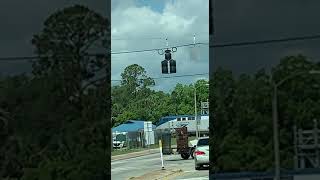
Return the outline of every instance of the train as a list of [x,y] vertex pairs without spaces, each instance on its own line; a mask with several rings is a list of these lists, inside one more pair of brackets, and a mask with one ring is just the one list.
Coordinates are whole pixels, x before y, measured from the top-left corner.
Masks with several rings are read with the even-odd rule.
[[[197,123],[194,115],[178,115],[176,116],[170,116],[162,117],[156,124],[156,130],[158,130],[171,129],[173,132],[175,128],[187,127],[189,135],[190,134],[194,134],[196,133]],[[199,120],[198,132],[204,133],[208,133],[209,131],[209,115],[207,114],[202,114],[198,116],[197,115],[198,122]]]

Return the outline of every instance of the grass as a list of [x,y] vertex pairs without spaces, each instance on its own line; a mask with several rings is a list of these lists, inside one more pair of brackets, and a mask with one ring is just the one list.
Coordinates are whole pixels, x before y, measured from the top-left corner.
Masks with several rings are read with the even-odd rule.
[[115,149],[111,152],[111,156],[126,154],[136,152],[142,151],[150,149],[159,148],[159,145],[150,145],[150,147],[142,148],[137,148],[129,149],[125,148],[121,149]]
[[[121,149],[116,149],[112,150],[111,155],[112,156],[120,155],[125,154],[136,152],[137,152],[150,149],[159,148],[159,145],[152,145],[148,148],[149,147],[145,148],[137,148],[129,149],[125,148]],[[171,139],[171,145],[174,145],[178,144],[176,142],[176,138],[174,137],[172,138]],[[197,138],[194,136],[190,136],[192,137],[188,137],[188,141],[191,141]]]
[[126,154],[134,152],[138,152],[144,150],[143,148],[131,149],[127,149],[123,148],[125,149],[120,149],[114,150],[111,152],[111,156],[119,155]]

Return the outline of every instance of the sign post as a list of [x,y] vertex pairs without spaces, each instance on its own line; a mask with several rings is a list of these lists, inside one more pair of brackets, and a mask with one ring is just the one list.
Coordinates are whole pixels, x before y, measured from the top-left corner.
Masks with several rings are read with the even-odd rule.
[[162,149],[162,142],[160,139],[159,142],[160,155],[162,167],[162,170],[164,170],[163,156]]

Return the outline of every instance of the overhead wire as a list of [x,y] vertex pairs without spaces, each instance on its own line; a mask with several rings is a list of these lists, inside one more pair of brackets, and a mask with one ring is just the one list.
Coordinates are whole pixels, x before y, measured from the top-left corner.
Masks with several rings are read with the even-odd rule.
[[[299,36],[294,37],[275,39],[266,40],[248,41],[232,43],[214,44],[210,45],[208,44],[210,43],[196,43],[197,46],[198,45],[209,45],[209,47],[210,48],[217,48],[236,47],[243,46],[258,45],[265,44],[280,43],[296,41],[313,40],[320,39],[320,35],[311,35],[307,36],[303,36],[297,37]],[[0,57],[0,61],[20,61],[31,60],[35,60],[41,58],[38,56],[27,56],[23,57]],[[124,54],[137,53],[142,52],[146,52],[157,51],[163,49],[167,49],[165,48],[153,48],[151,49],[146,49],[138,50],[126,51],[112,52],[111,50],[111,55]],[[172,48],[177,47],[175,48],[181,47],[185,47],[192,46],[196,45],[193,43],[189,44],[184,44],[170,47]],[[97,54],[91,54],[93,56]]]
[[[150,78],[154,80],[163,79],[177,78],[184,77],[191,77],[204,75],[208,75],[210,73],[198,73],[196,74],[186,74],[182,75],[168,76],[156,77],[152,77]],[[113,81],[121,81],[123,80],[119,80],[113,79],[115,80],[110,80]],[[138,79],[141,80],[143,79]]]
[[127,54],[134,53],[145,52],[156,51],[165,49],[170,48],[168,49],[172,48],[185,47],[199,45],[209,45],[209,43],[193,43],[189,44],[184,44],[170,47],[160,48],[145,49],[141,50],[125,51],[115,52],[111,52],[111,54]]
[[320,35],[311,35],[309,36],[305,36],[284,38],[276,39],[266,40],[248,41],[244,42],[230,43],[219,44],[215,44],[208,46],[211,48],[216,48],[233,47],[244,46],[253,45],[268,44],[275,43],[279,43],[295,41],[311,40],[320,39]]
[[[181,47],[194,46],[195,44],[193,43],[191,44],[183,44],[175,46],[169,47],[160,48],[146,49],[140,50],[128,51],[112,52],[111,50],[111,54],[121,54],[136,53],[141,52],[156,51],[169,48]],[[39,56],[24,56],[22,57],[0,57],[0,61],[21,61],[36,60],[42,58]],[[104,54],[95,53],[97,54],[90,54],[86,56],[93,56],[102,55]],[[207,44],[207,45],[210,43],[196,43],[196,45]]]
[[[149,37],[120,37],[114,36],[112,37],[111,35],[111,40],[166,40],[164,39],[169,38],[170,40],[170,36],[154,36],[150,35]],[[208,36],[209,34],[209,32],[197,32],[199,33],[189,33],[183,34],[184,36],[188,35],[193,36],[195,34],[198,36],[202,36],[204,35]]]

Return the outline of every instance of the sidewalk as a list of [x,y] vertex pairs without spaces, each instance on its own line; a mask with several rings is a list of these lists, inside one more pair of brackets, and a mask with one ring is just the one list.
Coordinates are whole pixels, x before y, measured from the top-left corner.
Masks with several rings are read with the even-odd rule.
[[159,148],[157,148],[153,149],[146,150],[135,152],[124,154],[119,155],[111,156],[111,161],[117,160],[121,160],[126,159],[138,157],[151,154],[160,153],[159,150]]

